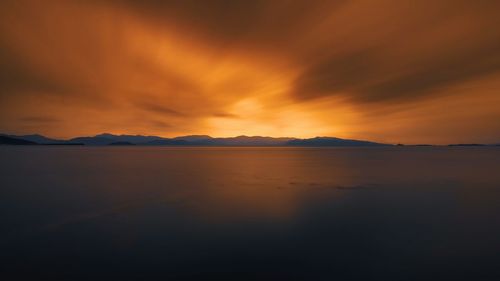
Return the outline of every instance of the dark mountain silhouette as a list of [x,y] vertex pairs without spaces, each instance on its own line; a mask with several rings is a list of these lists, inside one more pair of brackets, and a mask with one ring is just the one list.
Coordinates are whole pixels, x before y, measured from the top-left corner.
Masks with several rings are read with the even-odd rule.
[[257,136],[236,136],[238,137],[220,138],[213,138],[213,145],[234,146],[281,146],[286,145],[288,141],[293,140],[293,138],[277,138]]
[[114,146],[126,146],[135,145],[135,144],[130,142],[124,141],[120,141],[116,142],[113,142],[107,145]]
[[173,140],[182,140],[187,141],[193,143],[210,143],[213,139],[213,138],[207,135],[188,135],[186,136],[181,136],[173,138]]
[[207,135],[188,135],[184,136],[180,136],[172,138],[174,139],[177,139],[191,141],[201,140],[212,139],[212,137]]
[[1,135],[0,138],[0,145],[35,145],[38,143],[30,141],[22,139],[14,138],[3,135]]
[[80,137],[74,138],[69,140],[69,142],[82,143],[85,145],[96,146],[103,145],[107,145],[112,143],[116,141],[115,140],[111,138],[101,137],[94,136],[96,137]]
[[[156,136],[130,135],[117,135],[105,133],[99,135],[83,137],[77,137],[67,140],[49,138],[39,134],[23,135],[16,135],[0,134],[0,144],[29,145],[37,144],[44,145],[86,145],[91,146],[120,145],[173,146],[307,146],[311,147],[322,146],[342,147],[359,146],[392,146],[392,144],[379,143],[364,140],[344,139],[332,137],[317,137],[305,139],[281,137],[277,138],[272,137],[254,136],[244,136],[217,138],[205,135],[190,135],[171,138],[167,138]],[[458,144],[449,144],[444,146],[500,146],[500,144],[456,143]],[[407,145],[408,146],[441,146],[443,145],[419,144]],[[397,144],[400,146],[406,146],[403,144]]]
[[316,138],[304,139],[294,139],[287,142],[286,145],[291,146],[387,146],[387,144],[376,143],[374,142],[357,140],[347,139],[343,139],[331,137],[314,137]]
[[158,146],[179,145],[196,145],[185,140],[169,139],[161,139],[159,140],[155,140],[145,143],[143,143],[143,145]]
[[[213,137],[206,135],[190,135],[167,138],[156,136],[132,135],[117,135],[106,133],[93,136],[77,137],[67,140],[52,139],[39,134],[23,135],[18,136],[5,134],[0,134],[1,137],[0,144],[16,144],[71,145],[103,146],[110,145],[134,145],[157,146],[297,146],[320,147],[324,146],[341,147],[378,146],[392,146],[392,144],[387,144],[368,141],[364,140],[346,139],[331,137],[317,137],[304,139],[284,137],[248,136],[243,135],[234,137]],[[488,146],[488,144],[464,143],[450,144],[447,146]],[[429,144],[408,145],[411,146],[434,146]],[[498,146],[500,144],[490,144],[489,146]]]
[[43,144],[60,143],[65,142],[64,140],[52,139],[39,134],[23,135],[6,135],[2,134],[2,136],[25,140],[37,143],[38,144]]
[[378,143],[366,141],[344,139],[329,137],[319,137],[308,139],[304,139],[288,138],[284,137],[278,138],[258,136],[243,136],[220,138],[215,138],[205,135],[194,135],[182,136],[171,138],[164,138],[156,136],[126,135],[99,134],[93,137],[80,137],[71,139],[70,142],[78,142],[87,145],[108,145],[119,142],[125,142],[138,145],[159,146],[164,145],[183,146],[365,146],[386,145]]
[[114,142],[129,142],[134,144],[150,142],[151,141],[164,139],[164,138],[156,136],[131,135],[115,135],[107,133],[103,133],[105,134],[101,134],[94,136],[100,138],[104,138],[112,140]]
[[170,146],[378,146],[389,145],[374,142],[359,140],[345,139],[330,137],[318,137],[306,139],[291,138],[285,137],[247,136],[243,135],[235,137],[220,137],[216,138],[206,135],[190,135],[171,138],[167,138],[156,136],[130,135],[117,135],[105,133],[94,136],[77,137],[67,140],[60,140],[48,138],[37,134],[14,137],[7,135],[1,135],[5,138],[4,142],[24,144],[41,144],[64,145],[78,145],[76,144],[91,146],[122,145]]
[[[89,146],[122,145],[136,145],[159,146],[366,146],[387,145],[378,143],[366,141],[344,139],[329,137],[319,137],[308,139],[302,139],[282,137],[278,138],[258,136],[245,136],[243,135],[235,137],[214,138],[207,135],[190,135],[171,138],[165,138],[157,136],[129,135],[115,135],[107,133],[103,133],[95,136],[82,137],[78,137],[67,140],[60,140],[48,138],[39,134],[21,136],[15,139],[28,141],[34,144],[81,144]],[[3,135],[7,137],[11,136]]]
[[277,146],[286,145],[287,141],[293,140],[293,138],[278,138],[255,136],[242,136],[223,138],[214,138],[207,135],[194,135],[182,136],[171,138],[164,138],[155,136],[125,135],[100,134],[93,137],[83,137],[71,139],[71,141],[84,143],[87,145],[109,145],[115,142],[121,142],[125,141],[133,144],[154,146],[155,145],[173,145],[177,146],[181,145],[192,146]]

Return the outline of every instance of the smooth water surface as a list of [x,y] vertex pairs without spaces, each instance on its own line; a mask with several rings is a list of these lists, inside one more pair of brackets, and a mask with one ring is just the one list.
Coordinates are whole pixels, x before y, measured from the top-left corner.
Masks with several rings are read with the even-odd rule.
[[363,148],[280,148],[238,147],[228,148],[116,147],[0,147],[0,280],[217,280],[500,280],[500,147],[403,147]]

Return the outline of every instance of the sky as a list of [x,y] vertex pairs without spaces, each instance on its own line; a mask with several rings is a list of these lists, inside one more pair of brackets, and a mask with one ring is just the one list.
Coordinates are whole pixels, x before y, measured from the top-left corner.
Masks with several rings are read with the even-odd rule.
[[251,135],[300,137],[331,136],[394,143],[500,143],[500,0],[435,0],[407,1],[395,0],[283,1],[261,0],[246,1],[226,0],[193,1],[129,0],[46,1],[2,0],[0,4],[0,132],[15,134],[40,133],[51,137],[66,138],[103,133],[157,135],[166,137],[196,134],[219,136]]

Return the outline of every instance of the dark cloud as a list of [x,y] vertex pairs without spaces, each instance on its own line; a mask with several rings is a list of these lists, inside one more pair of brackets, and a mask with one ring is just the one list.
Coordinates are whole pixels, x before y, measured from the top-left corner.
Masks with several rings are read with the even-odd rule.
[[49,116],[25,116],[18,119],[21,121],[29,123],[51,123],[60,122],[63,120]]
[[186,115],[185,114],[178,111],[172,109],[167,106],[151,102],[143,101],[142,102],[138,102],[134,103],[134,105],[144,110],[172,117],[183,117]]
[[168,123],[163,121],[157,120],[150,120],[149,123],[153,126],[161,129],[165,128],[169,128],[172,126]]
[[[381,53],[381,49],[367,49],[360,52],[337,56],[319,62],[309,67],[295,80],[293,95],[299,99],[303,100],[333,95],[344,96],[356,102],[363,102],[406,101],[431,95],[437,90],[449,87],[468,80],[480,78],[500,71],[500,35],[498,41],[475,45],[456,51],[451,45],[449,51],[429,57],[424,58],[420,61],[394,68],[386,67],[388,63]],[[412,54],[417,58],[421,55],[417,53]]]
[[[142,1],[123,1],[119,4],[166,26],[172,24],[177,28],[186,28],[194,34],[203,36],[215,45],[232,44],[270,52],[296,62],[304,69],[295,80],[291,94],[299,101],[328,96],[340,95],[357,102],[405,101],[432,95],[434,91],[461,82],[497,72],[500,68],[500,34],[495,31],[500,24],[496,11],[500,10],[500,1],[482,1],[450,0],[410,2],[385,0],[375,1],[240,1],[218,0],[208,2],[195,0],[173,1],[146,0]],[[400,53],[407,57],[395,57],[392,53]],[[108,3],[116,4],[115,0]]]
[[212,116],[222,118],[238,118],[240,117],[236,114],[229,113],[225,112],[215,112],[217,113],[213,113]]
[[[438,1],[434,3],[419,3],[411,10],[397,14],[398,10],[382,24],[375,24],[370,31],[346,27],[357,36],[343,42],[332,37],[332,43],[337,42],[339,47],[348,46],[347,51],[336,52],[334,47],[331,55],[318,58],[310,55],[305,58],[310,59],[304,71],[295,79],[292,95],[300,101],[329,96],[342,96],[359,103],[376,102],[405,102],[434,95],[439,90],[444,90],[460,83],[498,73],[500,69],[500,33],[494,31],[496,26],[500,26],[500,19],[494,11],[500,10],[500,1]],[[380,38],[371,38],[370,33],[381,34]],[[404,16],[414,19],[405,22]],[[402,27],[394,28],[399,21]],[[358,19],[363,22],[363,18]]]
[[[183,1],[169,0],[149,0],[141,1],[127,0],[125,1],[105,1],[106,3],[123,7],[141,15],[158,25],[167,28],[175,27],[188,33],[192,36],[198,36],[211,41],[213,45],[225,48],[232,48],[238,45],[242,45],[247,48],[283,50],[283,48],[294,48],[293,43],[302,40],[296,36],[311,29],[316,21],[327,17],[348,0],[311,1],[280,0],[276,1],[262,0],[247,1],[241,0],[213,0],[209,2],[201,0],[187,0]],[[104,1],[97,1],[98,4]]]
[[310,99],[320,97],[325,95],[340,94],[345,94],[345,91],[353,92],[358,90],[361,85],[366,82],[377,78],[377,67],[374,54],[371,50],[367,49],[362,51],[334,57],[322,60],[310,66],[295,80],[294,87],[294,96],[300,99]]
[[266,4],[266,0],[245,1],[213,0],[209,2],[196,0],[177,1],[173,0],[153,0],[137,1],[129,0],[121,3],[128,5],[137,11],[160,20],[168,21],[172,20],[178,23],[183,24],[195,25],[196,28],[202,28],[214,35],[233,38],[240,36],[252,28]]
[[0,43],[0,97],[11,94],[21,94],[24,92],[29,92],[33,91],[40,92],[47,92],[59,94],[69,91],[66,86],[33,69],[11,50]]

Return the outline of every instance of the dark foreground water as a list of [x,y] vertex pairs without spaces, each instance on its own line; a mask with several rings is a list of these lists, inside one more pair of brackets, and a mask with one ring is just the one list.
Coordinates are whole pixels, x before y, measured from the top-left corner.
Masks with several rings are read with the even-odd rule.
[[469,147],[465,148],[402,147],[382,148],[175,148],[153,147],[0,147],[0,280],[327,280],[500,280],[500,148]]

